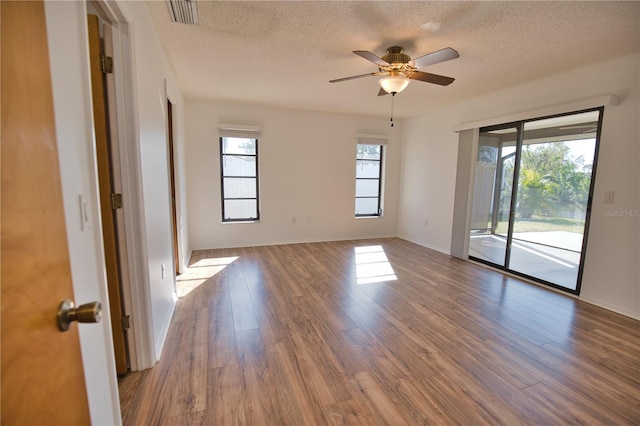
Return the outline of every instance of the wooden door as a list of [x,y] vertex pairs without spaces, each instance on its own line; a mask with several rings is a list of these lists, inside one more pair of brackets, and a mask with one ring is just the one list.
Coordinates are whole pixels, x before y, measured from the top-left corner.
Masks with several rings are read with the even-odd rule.
[[107,108],[105,97],[102,62],[101,58],[102,52],[98,17],[94,15],[88,15],[88,27],[94,122],[94,129],[96,141],[96,152],[99,183],[102,229],[107,277],[111,319],[111,326],[117,374],[123,374],[128,371],[125,333],[122,321],[123,317],[116,223],[112,201],[113,188],[112,169],[112,163],[108,131]]
[[179,267],[178,233],[177,215],[176,196],[175,173],[174,153],[173,128],[173,106],[171,101],[167,100],[168,147],[170,184],[171,204],[173,240],[174,264],[174,270],[177,276]]
[[1,424],[90,424],[90,418],[77,328],[74,324],[68,332],[60,332],[55,324],[58,305],[65,299],[73,299],[73,293],[61,188],[44,9],[43,1],[15,2],[1,1],[1,10],[1,233]]

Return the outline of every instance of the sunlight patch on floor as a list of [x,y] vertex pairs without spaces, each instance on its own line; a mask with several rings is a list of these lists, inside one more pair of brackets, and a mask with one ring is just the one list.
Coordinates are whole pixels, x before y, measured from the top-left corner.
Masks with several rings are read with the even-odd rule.
[[354,247],[356,264],[356,280],[357,284],[364,284],[397,280],[395,273],[384,251],[383,247],[379,245],[374,246]]
[[185,296],[221,271],[240,257],[237,256],[230,257],[206,258],[198,261],[189,266],[184,273],[177,277],[176,284],[176,294],[178,298],[184,297]]

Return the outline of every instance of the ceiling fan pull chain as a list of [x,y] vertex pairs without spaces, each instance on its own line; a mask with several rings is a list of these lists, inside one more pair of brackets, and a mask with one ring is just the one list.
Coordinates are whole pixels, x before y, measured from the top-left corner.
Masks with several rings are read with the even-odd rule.
[[392,92],[392,97],[391,112],[391,116],[390,120],[391,124],[391,127],[394,127],[393,117],[394,113],[394,106],[395,92]]

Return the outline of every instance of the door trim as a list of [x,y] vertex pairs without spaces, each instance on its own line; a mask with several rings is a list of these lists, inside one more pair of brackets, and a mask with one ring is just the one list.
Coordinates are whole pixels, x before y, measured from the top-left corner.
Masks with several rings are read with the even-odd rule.
[[126,262],[128,266],[127,276],[123,280],[123,293],[124,303],[131,317],[132,327],[127,334],[127,341],[129,348],[129,360],[131,372],[153,367],[158,359],[153,340],[150,297],[147,293],[149,282],[148,272],[145,267],[148,258],[145,247],[144,222],[141,191],[142,185],[139,169],[140,162],[138,134],[139,125],[135,99],[136,91],[133,52],[133,19],[127,5],[120,1],[98,0],[95,4],[103,19],[111,25],[112,31],[114,75],[115,79],[115,108],[118,113],[117,127],[123,195],[123,203],[127,208],[123,209],[124,227],[127,243]]
[[[118,236],[118,230],[123,224],[118,222],[116,215],[121,209],[114,209],[112,194],[120,192],[115,185],[119,178],[119,163],[115,157],[118,151],[117,135],[110,135],[108,129],[112,129],[117,122],[117,114],[108,99],[113,100],[107,87],[111,87],[112,74],[106,74],[101,66],[101,55],[112,55],[108,50],[110,43],[110,31],[109,24],[102,21],[96,14],[87,14],[90,61],[95,150],[98,178],[102,233],[109,299],[109,304],[113,342],[117,374],[125,374],[128,370],[128,353],[125,341],[126,331],[123,327],[124,310],[121,294],[121,272],[127,272],[122,270],[120,260],[123,241]],[[102,28],[104,35],[100,36]],[[100,39],[104,37],[104,44]]]
[[172,135],[173,141],[173,170],[169,171],[169,176],[173,175],[174,181],[176,199],[175,206],[176,221],[175,240],[175,250],[177,253],[177,263],[175,267],[176,276],[184,271],[185,265],[184,258],[181,250],[184,246],[182,235],[181,217],[182,209],[181,201],[182,197],[178,196],[182,193],[181,176],[176,171],[181,168],[182,158],[178,142],[176,139],[176,127],[182,125],[177,120],[181,115],[177,113],[182,106],[178,101],[178,98],[173,94],[168,80],[164,79],[165,96],[166,100],[172,104],[172,119],[173,131]]

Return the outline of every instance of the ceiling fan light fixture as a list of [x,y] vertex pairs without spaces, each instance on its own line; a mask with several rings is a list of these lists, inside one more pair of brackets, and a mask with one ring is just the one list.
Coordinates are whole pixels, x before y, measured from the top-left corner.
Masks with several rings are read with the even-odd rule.
[[384,77],[379,80],[379,83],[383,90],[385,90],[387,93],[394,94],[402,92],[408,85],[411,80],[403,74],[399,73],[392,73],[391,75]]

